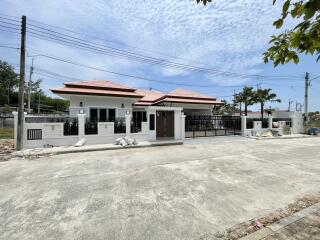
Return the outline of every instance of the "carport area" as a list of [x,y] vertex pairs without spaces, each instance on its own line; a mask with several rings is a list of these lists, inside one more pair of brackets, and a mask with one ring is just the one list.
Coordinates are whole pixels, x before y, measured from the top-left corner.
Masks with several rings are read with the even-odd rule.
[[310,193],[318,192],[320,183],[320,138],[257,141],[238,137],[216,137],[209,141],[189,140],[183,145],[135,149],[129,149],[59,155],[30,160],[13,160],[0,163],[0,239],[164,239],[216,239],[215,233],[247,220],[258,217],[286,206],[298,198]]

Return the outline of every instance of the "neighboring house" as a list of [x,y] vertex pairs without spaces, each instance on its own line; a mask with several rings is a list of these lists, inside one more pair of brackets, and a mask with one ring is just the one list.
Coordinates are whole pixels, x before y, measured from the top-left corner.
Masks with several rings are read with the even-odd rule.
[[149,90],[139,90],[120,84],[109,81],[89,81],[83,82],[65,83],[65,87],[50,90],[54,93],[62,97],[70,100],[70,116],[74,117],[79,113],[85,113],[92,120],[103,120],[113,118],[124,117],[126,113],[132,113],[133,118],[144,118],[145,116],[144,112],[147,107],[152,106],[177,107],[182,107],[185,115],[212,115],[213,108],[223,104],[215,98],[182,89],[178,89],[168,94],[157,91]]

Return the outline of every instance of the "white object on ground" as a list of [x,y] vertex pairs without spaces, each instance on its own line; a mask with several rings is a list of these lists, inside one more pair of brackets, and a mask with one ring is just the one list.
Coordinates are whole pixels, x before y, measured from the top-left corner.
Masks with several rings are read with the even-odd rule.
[[117,138],[114,143],[115,145],[119,145],[121,140],[123,139],[121,138]]
[[83,146],[86,142],[87,140],[84,138],[81,139],[73,146],[78,147],[79,147]]
[[131,145],[137,145],[138,143],[136,139],[132,139],[132,138],[125,136],[127,137],[121,138],[119,138],[115,140],[114,144],[116,145],[120,145],[124,147],[128,145],[130,146]]

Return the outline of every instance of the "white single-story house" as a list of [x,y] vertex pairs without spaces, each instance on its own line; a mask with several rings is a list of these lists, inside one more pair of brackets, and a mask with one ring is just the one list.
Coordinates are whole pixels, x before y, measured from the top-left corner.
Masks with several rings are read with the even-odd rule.
[[123,117],[127,111],[134,112],[139,111],[143,111],[146,107],[151,106],[179,107],[183,108],[183,112],[187,115],[211,115],[214,107],[222,105],[222,102],[213,97],[206,96],[198,93],[182,89],[178,89],[168,94],[152,90],[141,90],[129,87],[124,85],[109,81],[89,81],[85,82],[81,82],[65,83],[63,88],[51,89],[52,92],[70,101],[70,116],[75,116],[79,113],[85,113],[92,119],[97,119],[113,117]]
[[[109,81],[100,80],[98,81],[92,81],[65,83],[63,88],[50,89],[52,92],[70,101],[69,113],[71,117],[76,117],[78,113],[85,114],[90,121],[104,122],[113,121],[116,119],[123,118],[127,115],[132,115],[131,126],[134,129],[130,132],[140,132],[142,127],[142,122],[151,122],[155,129],[157,138],[175,138],[175,132],[178,127],[175,123],[175,118],[174,109],[181,109],[181,112],[176,114],[193,115],[212,115],[212,111],[216,106],[220,106],[222,102],[213,97],[206,96],[198,93],[182,89],[178,89],[168,94],[152,90],[141,90],[133,88],[117,83]],[[150,118],[151,109],[155,110],[156,116],[152,113]]]
[[[186,131],[185,121],[186,116],[196,116],[198,117],[212,115],[212,110],[223,103],[214,98],[182,89],[178,89],[168,94],[157,91],[149,90],[140,90],[110,81],[87,81],[85,82],[79,82],[65,83],[62,88],[51,89],[52,92],[70,101],[69,116],[57,116],[47,115],[43,116],[33,115],[25,115],[23,142],[24,148],[30,148],[46,146],[63,146],[74,145],[77,141],[85,139],[88,145],[93,144],[112,143],[118,138],[128,137],[140,141],[147,141],[151,142],[161,140],[171,140],[183,142]],[[17,137],[16,131],[17,125],[17,113],[14,113],[15,141]]]

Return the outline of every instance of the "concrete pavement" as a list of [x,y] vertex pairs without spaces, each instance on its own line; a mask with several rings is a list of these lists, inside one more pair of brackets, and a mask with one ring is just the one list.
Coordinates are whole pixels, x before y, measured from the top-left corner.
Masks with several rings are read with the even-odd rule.
[[167,239],[215,239],[215,233],[247,220],[264,215],[287,205],[305,194],[319,191],[320,177],[320,138],[264,141],[246,140],[241,139],[229,141],[212,141],[207,144],[191,144],[151,148],[117,150],[59,155],[33,160],[19,160],[0,163],[0,239]]

